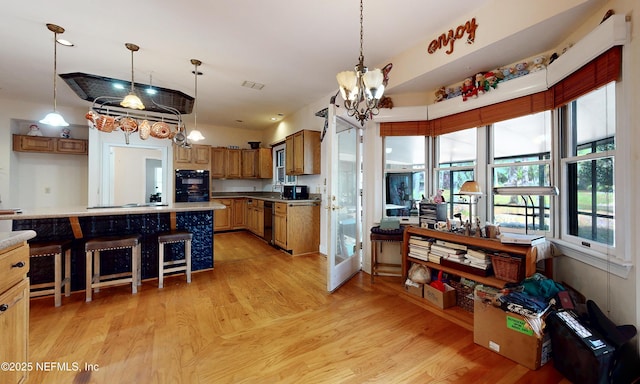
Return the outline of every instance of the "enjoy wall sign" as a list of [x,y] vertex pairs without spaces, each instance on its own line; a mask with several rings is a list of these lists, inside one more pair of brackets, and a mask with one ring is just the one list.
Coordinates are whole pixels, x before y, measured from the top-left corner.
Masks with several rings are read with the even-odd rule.
[[475,35],[478,25],[475,18],[472,19],[454,29],[450,29],[447,33],[442,34],[431,42],[428,47],[428,53],[433,54],[439,49],[449,46],[448,50],[444,52],[449,55],[454,52],[454,41],[464,38],[466,33],[467,38],[466,40],[468,44],[472,44],[475,40]]

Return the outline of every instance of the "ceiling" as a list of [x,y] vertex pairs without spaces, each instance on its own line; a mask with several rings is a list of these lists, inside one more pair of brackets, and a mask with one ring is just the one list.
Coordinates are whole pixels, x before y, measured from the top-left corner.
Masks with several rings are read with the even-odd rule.
[[[141,47],[134,55],[135,82],[176,90],[194,97],[195,79],[191,59],[202,60],[199,67],[197,112],[198,122],[219,126],[263,129],[274,124],[271,118],[282,118],[337,91],[336,73],[354,67],[359,53],[359,3],[355,0],[259,0],[160,0],[70,1],[31,0],[7,2],[0,16],[0,58],[0,98],[53,103],[53,35],[44,24],[53,23],[67,29],[60,37],[75,43],[74,47],[58,46],[57,74],[79,72],[131,81],[131,54],[124,43],[135,43]],[[474,14],[469,4],[477,8],[500,2],[495,0],[454,1],[444,2],[429,0],[366,0],[364,6],[364,62],[371,67],[385,64],[397,55],[447,30],[464,15]],[[425,91],[458,81],[461,74],[492,68],[547,50],[568,34],[587,15],[602,4],[602,0],[586,0],[585,4],[511,37],[506,38],[462,60],[418,76],[402,84],[393,84],[393,70],[387,94]],[[57,82],[57,109],[68,107],[88,108],[92,103],[81,99],[61,78]],[[244,81],[265,84],[262,90],[242,87]]]

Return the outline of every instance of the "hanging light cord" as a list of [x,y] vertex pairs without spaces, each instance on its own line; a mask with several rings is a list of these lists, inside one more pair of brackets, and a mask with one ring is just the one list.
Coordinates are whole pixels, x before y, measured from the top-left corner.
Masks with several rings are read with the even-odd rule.
[[54,63],[53,84],[53,96],[54,106],[53,111],[57,113],[57,105],[56,101],[57,95],[57,85],[56,87],[57,81],[56,82],[57,72],[57,38],[58,32],[54,30]]
[[363,1],[361,0],[360,3],[360,52],[359,61],[360,69],[361,71],[364,66],[363,47]]
[[194,62],[195,71],[194,69],[195,77],[195,91],[194,112],[194,128],[197,129],[197,122],[198,92],[198,86],[197,88],[198,80],[197,82],[198,76],[198,62]]

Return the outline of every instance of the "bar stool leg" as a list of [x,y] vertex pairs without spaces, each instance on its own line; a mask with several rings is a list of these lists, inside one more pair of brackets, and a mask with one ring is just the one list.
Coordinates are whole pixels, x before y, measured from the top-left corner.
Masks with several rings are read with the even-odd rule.
[[191,240],[186,240],[185,243],[185,257],[186,267],[187,283],[191,283]]
[[131,256],[131,263],[132,267],[131,271],[132,275],[131,276],[132,294],[137,294],[138,280],[138,246],[134,246],[132,249]]
[[54,256],[54,299],[55,307],[59,307],[61,304],[61,286],[62,282],[61,265],[61,254],[57,252]]
[[164,243],[160,242],[162,243],[159,243],[159,284],[158,288],[163,288],[164,274]]
[[86,255],[86,289],[85,287],[86,295],[86,302],[92,302],[92,287],[93,273],[92,269],[93,257],[92,258],[93,252],[87,250]]
[[71,281],[70,277],[71,271],[71,249],[69,248],[65,253],[65,276],[64,280],[65,290],[65,297],[69,297],[71,293]]
[[[100,267],[100,259],[101,251],[97,249],[94,253],[93,260],[94,262],[92,280],[92,285],[93,283],[94,282],[99,283],[101,279],[100,278],[101,274]],[[101,292],[100,291],[100,287],[98,286],[94,289],[92,288],[95,293]]]
[[137,285],[141,287],[141,245],[139,242],[138,245],[134,248],[136,248],[135,251],[137,259]]

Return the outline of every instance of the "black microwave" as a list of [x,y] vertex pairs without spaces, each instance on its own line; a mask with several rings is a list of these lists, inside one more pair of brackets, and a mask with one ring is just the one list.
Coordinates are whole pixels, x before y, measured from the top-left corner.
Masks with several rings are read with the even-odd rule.
[[283,188],[283,192],[282,196],[284,199],[299,200],[304,200],[309,199],[309,195],[308,186],[298,185],[284,185]]
[[175,170],[175,202],[204,202],[209,201],[210,190],[209,187],[209,170]]

